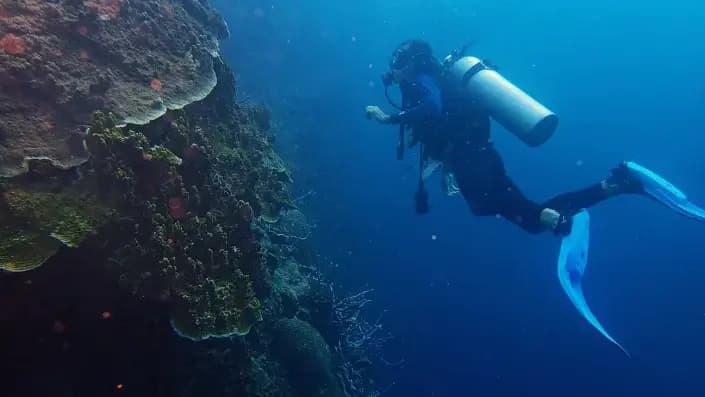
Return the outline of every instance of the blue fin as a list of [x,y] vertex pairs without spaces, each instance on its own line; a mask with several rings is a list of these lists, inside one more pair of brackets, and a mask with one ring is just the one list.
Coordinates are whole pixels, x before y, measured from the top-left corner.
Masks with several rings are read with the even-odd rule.
[[705,221],[705,211],[691,202],[684,193],[665,179],[654,172],[634,162],[626,162],[627,168],[632,176],[641,182],[646,193],[653,198],[666,206],[687,217],[696,219],[700,221]]
[[571,234],[563,238],[558,261],[558,278],[563,289],[576,308],[585,319],[607,339],[618,347],[629,357],[629,353],[614,339],[610,336],[591,311],[583,295],[581,283],[587,265],[589,244],[589,235],[590,219],[587,211],[583,211],[574,216]]

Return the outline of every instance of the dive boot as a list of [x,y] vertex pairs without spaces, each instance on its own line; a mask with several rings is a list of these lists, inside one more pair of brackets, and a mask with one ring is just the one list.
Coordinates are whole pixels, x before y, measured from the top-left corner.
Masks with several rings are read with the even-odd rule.
[[612,169],[611,174],[607,179],[602,182],[602,188],[608,196],[612,196],[622,194],[638,194],[645,193],[643,184],[631,169],[628,162],[622,162],[616,167]]

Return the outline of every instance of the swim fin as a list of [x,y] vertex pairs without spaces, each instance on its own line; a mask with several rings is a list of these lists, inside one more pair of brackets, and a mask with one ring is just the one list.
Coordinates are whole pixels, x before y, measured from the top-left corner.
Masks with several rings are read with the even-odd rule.
[[563,238],[558,260],[558,278],[563,289],[575,307],[586,320],[607,339],[618,347],[629,357],[629,353],[614,339],[607,332],[597,319],[590,309],[583,294],[581,282],[587,265],[589,244],[589,235],[590,219],[587,211],[582,211],[575,215],[573,219],[573,225],[571,233]]
[[657,201],[677,212],[687,217],[701,221],[705,221],[705,211],[691,202],[684,193],[665,179],[654,172],[634,162],[624,162],[629,175],[637,180],[641,183],[645,193]]

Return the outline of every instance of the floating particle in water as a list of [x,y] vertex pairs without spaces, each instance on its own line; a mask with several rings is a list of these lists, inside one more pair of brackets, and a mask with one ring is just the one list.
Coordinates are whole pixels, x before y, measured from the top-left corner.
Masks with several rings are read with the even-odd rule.
[[357,42],[357,38],[356,36],[352,36],[351,39],[352,42]]
[[157,79],[153,79],[152,81],[151,79],[150,85],[151,89],[155,91],[155,92],[159,92],[162,90],[163,86],[163,84],[161,80]]
[[371,62],[369,65],[368,63],[368,68],[371,69],[373,69],[373,65]]
[[9,55],[13,55],[17,56],[25,54],[28,50],[26,42],[22,37],[16,35],[11,33],[6,33],[0,40],[0,49]]
[[437,240],[437,236],[436,234],[432,234],[431,236],[431,240],[435,240],[433,241]]
[[576,166],[580,167],[583,166],[584,162],[581,160],[577,160],[576,162]]
[[376,84],[374,81],[370,80],[368,83],[368,86],[371,88],[375,88]]
[[116,387],[117,390],[121,390],[124,389],[124,385],[120,383],[121,384],[117,384]]
[[108,311],[105,311],[101,313],[101,318],[104,320],[108,320],[112,318],[112,313]]
[[62,334],[67,331],[67,327],[65,323],[59,320],[55,320],[52,326],[52,332],[56,333],[57,334]]

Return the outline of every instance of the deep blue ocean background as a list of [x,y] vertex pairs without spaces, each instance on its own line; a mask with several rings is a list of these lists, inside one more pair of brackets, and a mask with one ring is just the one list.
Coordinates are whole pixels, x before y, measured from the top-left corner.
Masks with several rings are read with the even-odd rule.
[[502,219],[472,217],[461,197],[445,198],[431,181],[431,214],[415,215],[412,198],[416,185],[416,159],[411,151],[402,163],[395,160],[396,128],[372,123],[364,118],[364,106],[375,103],[388,110],[379,79],[393,48],[404,39],[418,37],[431,41],[439,57],[469,40],[475,43],[470,52],[496,63],[503,74],[557,112],[562,120],[555,136],[543,147],[530,149],[495,125],[493,136],[510,174],[529,197],[539,200],[598,181],[621,159],[635,160],[659,172],[687,192],[695,202],[705,203],[705,4],[699,0],[585,1],[539,0],[469,1],[447,0],[270,1],[216,0],[231,29],[233,37],[222,45],[238,76],[240,100],[263,102],[272,108],[280,152],[291,163],[301,204],[316,227],[316,244],[327,274],[346,291],[368,286],[376,290],[370,317],[385,311],[385,327],[397,337],[388,345],[387,360],[405,359],[404,367],[379,368],[381,387],[391,386],[384,396],[704,396],[705,384],[705,226],[677,216],[653,202],[637,197],[617,198],[592,209],[591,255],[584,285],[588,301],[605,326],[633,355],[629,360],[581,319],[561,290],[554,267],[560,241],[551,235],[530,236]]

